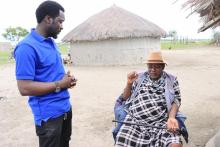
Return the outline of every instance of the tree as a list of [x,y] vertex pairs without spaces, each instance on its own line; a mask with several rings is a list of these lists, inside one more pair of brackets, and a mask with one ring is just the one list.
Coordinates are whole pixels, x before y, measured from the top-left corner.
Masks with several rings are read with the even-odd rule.
[[21,27],[10,27],[5,30],[5,33],[2,34],[2,35],[5,39],[10,41],[14,43],[17,43],[18,41],[29,33],[27,30]]
[[[13,44],[14,45],[18,43],[18,41],[29,33],[27,30],[21,27],[10,27],[8,28],[4,31],[6,32],[1,35],[7,40],[11,41]],[[9,57],[9,59],[12,59],[13,57],[13,51],[11,51],[11,53]]]
[[168,36],[173,38],[174,41],[177,40],[177,31],[175,30],[171,30],[170,32],[169,30]]
[[217,46],[220,46],[220,32],[214,32],[213,37],[214,41]]

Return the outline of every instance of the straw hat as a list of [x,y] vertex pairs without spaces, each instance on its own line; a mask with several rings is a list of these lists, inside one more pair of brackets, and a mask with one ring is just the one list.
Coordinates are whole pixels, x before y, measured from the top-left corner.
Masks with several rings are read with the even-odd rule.
[[147,61],[144,63],[148,63],[146,64],[151,63],[158,63],[165,64],[167,63],[163,60],[161,51],[152,51],[154,52],[150,52],[148,56]]

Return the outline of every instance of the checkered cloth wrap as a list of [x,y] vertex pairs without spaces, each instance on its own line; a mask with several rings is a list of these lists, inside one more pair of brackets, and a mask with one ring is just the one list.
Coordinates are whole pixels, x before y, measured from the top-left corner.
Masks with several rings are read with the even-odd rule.
[[[165,92],[164,86],[165,88],[165,79],[166,77],[164,72],[160,79],[156,81],[152,81],[149,77],[147,71],[145,74],[146,76],[139,88],[137,93],[130,105],[129,110],[130,115],[127,115],[124,121],[126,122],[137,123],[149,124],[150,125],[166,127],[166,123],[168,118],[168,114],[164,91]],[[180,134],[174,134],[169,132],[165,129],[152,128],[148,127],[133,125],[123,124],[116,138],[116,147],[168,147],[172,143],[182,143],[181,139]],[[179,84],[177,80],[175,79],[174,84],[175,100],[179,105],[181,101],[180,96]],[[132,93],[137,85],[137,81],[133,83]]]

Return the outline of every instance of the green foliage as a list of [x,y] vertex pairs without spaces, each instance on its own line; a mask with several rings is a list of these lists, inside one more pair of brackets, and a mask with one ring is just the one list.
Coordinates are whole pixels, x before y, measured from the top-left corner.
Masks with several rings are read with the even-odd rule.
[[68,54],[69,50],[69,45],[70,47],[69,43],[58,43],[58,46],[60,50],[61,54]]
[[0,51],[0,65],[5,64],[7,64],[9,61],[9,59],[11,55],[11,51]]
[[28,34],[28,31],[25,29],[21,27],[10,27],[5,30],[5,33],[2,34],[2,35],[5,39],[10,41],[13,42],[17,42],[22,38]]
[[168,37],[172,37],[174,39],[178,38],[177,37],[177,31],[176,30],[173,30],[169,31],[167,38]]
[[219,46],[220,44],[220,32],[214,32],[213,37],[213,42],[217,45]]
[[178,40],[174,42],[169,40],[161,40],[161,49],[178,49],[189,48],[197,46],[202,46],[209,45],[213,42],[210,40],[195,40],[197,41],[190,40],[186,40],[184,41]]

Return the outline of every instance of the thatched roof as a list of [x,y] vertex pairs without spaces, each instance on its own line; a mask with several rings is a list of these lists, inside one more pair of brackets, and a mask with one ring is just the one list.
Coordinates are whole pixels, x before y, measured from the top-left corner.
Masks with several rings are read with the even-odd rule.
[[166,33],[165,31],[156,25],[151,22],[128,11],[118,7],[114,5],[114,6],[110,7],[91,17],[68,33],[61,41],[68,42],[88,41],[105,40],[110,39],[125,38],[144,37],[148,36],[149,37],[160,37],[165,35]]
[[189,0],[182,6],[185,7],[192,8],[192,13],[190,15],[196,12],[199,13],[201,18],[204,23],[202,27],[197,31],[200,32],[207,30],[209,28],[214,28],[218,26],[220,26],[220,0]]

